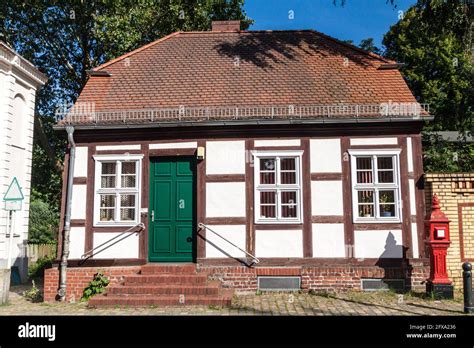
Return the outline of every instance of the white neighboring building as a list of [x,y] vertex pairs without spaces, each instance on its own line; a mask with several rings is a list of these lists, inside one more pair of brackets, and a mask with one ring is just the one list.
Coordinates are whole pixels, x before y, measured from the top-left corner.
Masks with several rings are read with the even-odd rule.
[[46,76],[39,71],[29,62],[20,56],[4,42],[0,41],[0,199],[1,206],[0,211],[0,268],[6,267],[8,247],[7,230],[7,213],[3,208],[3,197],[13,178],[17,177],[25,198],[23,202],[21,211],[16,211],[13,254],[15,258],[12,262],[13,266],[18,266],[23,281],[26,277],[27,265],[23,250],[28,236],[28,227],[30,192],[31,182],[35,100],[36,92],[47,80]]

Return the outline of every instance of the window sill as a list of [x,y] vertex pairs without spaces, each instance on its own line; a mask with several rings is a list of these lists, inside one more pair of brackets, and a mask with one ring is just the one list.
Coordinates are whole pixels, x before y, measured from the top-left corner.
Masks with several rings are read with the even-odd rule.
[[401,219],[395,218],[397,219],[370,219],[364,220],[366,219],[361,219],[353,220],[353,223],[356,224],[385,224],[383,223],[389,224],[398,223],[402,223]]
[[253,223],[260,225],[270,224],[274,224],[289,225],[287,224],[299,225],[303,226],[303,222],[300,220],[291,220],[287,221],[275,220],[268,221],[270,220],[261,221],[263,220],[257,220]]
[[131,227],[135,226],[140,223],[138,222],[114,222],[110,223],[95,223],[94,222],[93,227]]

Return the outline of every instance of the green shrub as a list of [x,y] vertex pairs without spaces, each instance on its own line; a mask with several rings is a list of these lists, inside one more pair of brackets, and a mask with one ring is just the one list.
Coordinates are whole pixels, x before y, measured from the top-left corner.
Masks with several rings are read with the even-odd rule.
[[56,243],[59,221],[59,213],[47,202],[42,198],[44,197],[34,192],[33,191],[31,199],[29,218],[29,226],[28,239],[30,243],[41,244],[45,244]]
[[86,301],[88,300],[95,295],[103,293],[105,291],[105,287],[110,283],[109,279],[101,272],[100,271],[94,275],[94,278],[83,291],[83,295],[81,299],[81,301]]
[[43,300],[43,296],[41,292],[36,286],[34,281],[32,281],[32,288],[29,290],[23,292],[23,296],[33,303],[42,302]]
[[44,277],[44,270],[51,267],[53,262],[55,258],[54,256],[48,256],[44,257],[41,257],[34,263],[29,266],[28,271],[28,276],[31,280],[33,278]]

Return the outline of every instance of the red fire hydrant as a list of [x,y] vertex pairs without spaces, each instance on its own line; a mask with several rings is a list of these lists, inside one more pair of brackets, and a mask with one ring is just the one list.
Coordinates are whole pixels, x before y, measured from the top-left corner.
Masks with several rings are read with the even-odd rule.
[[432,211],[427,220],[425,220],[425,225],[429,230],[429,240],[427,243],[429,247],[430,255],[430,277],[428,280],[426,289],[428,294],[433,294],[435,298],[451,299],[454,297],[452,281],[448,277],[446,260],[448,247],[451,243],[449,225],[450,221],[440,209],[439,200],[436,194],[434,194],[432,202]]

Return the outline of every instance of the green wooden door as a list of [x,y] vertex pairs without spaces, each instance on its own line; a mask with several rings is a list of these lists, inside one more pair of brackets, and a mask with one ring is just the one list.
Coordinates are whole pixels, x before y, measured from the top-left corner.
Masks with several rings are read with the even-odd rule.
[[152,159],[150,163],[149,246],[149,261],[160,262],[193,262],[195,239],[195,186],[195,162],[193,157],[179,157],[163,157]]

